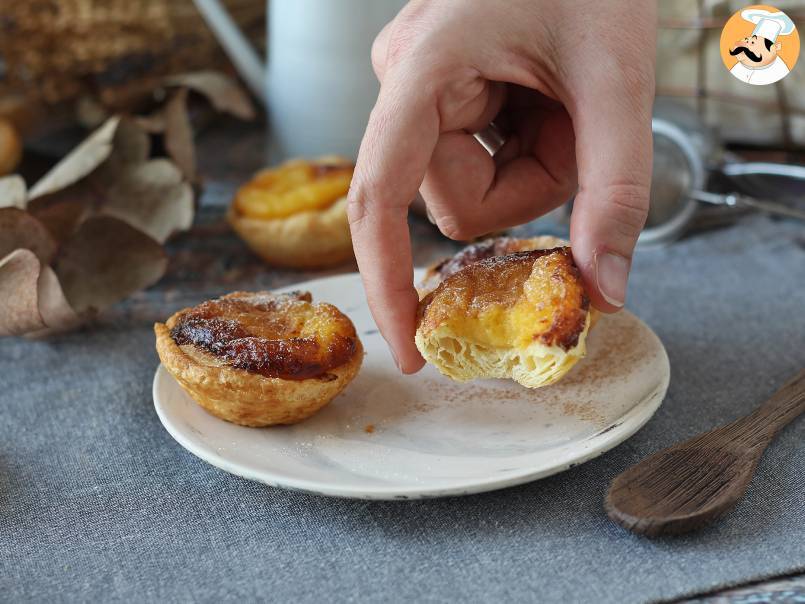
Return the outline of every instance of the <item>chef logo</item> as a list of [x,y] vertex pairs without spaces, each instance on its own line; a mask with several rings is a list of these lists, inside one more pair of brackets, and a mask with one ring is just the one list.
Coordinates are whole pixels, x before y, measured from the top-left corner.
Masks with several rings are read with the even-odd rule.
[[773,7],[765,5],[754,5],[737,12],[727,21],[722,32],[720,43],[721,55],[725,65],[732,75],[743,82],[754,85],[767,85],[781,80],[793,69],[798,57],[800,44],[797,30],[792,20],[784,13]]

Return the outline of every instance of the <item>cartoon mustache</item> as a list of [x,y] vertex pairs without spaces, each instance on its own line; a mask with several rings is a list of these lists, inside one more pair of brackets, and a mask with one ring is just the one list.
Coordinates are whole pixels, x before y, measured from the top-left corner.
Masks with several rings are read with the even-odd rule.
[[730,56],[735,56],[743,52],[751,61],[755,62],[759,62],[763,59],[761,56],[754,53],[745,46],[739,46],[729,52]]

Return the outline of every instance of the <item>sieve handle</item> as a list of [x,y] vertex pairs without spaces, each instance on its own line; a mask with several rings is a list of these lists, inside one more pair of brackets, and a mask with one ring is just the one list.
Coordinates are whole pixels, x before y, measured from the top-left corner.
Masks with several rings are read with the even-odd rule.
[[798,219],[805,220],[805,211],[789,207],[785,205],[767,200],[763,200],[743,195],[733,193],[729,194],[719,194],[705,191],[695,190],[690,192],[689,198],[702,202],[718,205],[723,205],[735,207],[747,207],[770,213]]
[[721,172],[728,176],[748,176],[752,175],[769,176],[778,176],[805,181],[805,166],[801,165],[766,162],[734,162],[725,164],[721,168]]

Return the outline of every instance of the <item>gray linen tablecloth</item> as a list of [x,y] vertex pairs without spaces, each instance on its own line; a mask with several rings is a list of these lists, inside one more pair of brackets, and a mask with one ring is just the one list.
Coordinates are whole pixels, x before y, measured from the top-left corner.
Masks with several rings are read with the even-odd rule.
[[[562,474],[524,486],[465,498],[388,503],[327,499],[266,487],[225,473],[197,459],[175,443],[159,423],[152,404],[151,381],[157,364],[151,322],[182,306],[235,287],[277,286],[303,278],[301,274],[220,267],[226,279],[208,287],[189,270],[176,268],[189,254],[175,243],[172,270],[164,284],[110,311],[96,326],[46,342],[5,339],[0,346],[0,601],[235,601],[258,598],[275,601],[448,601],[639,602],[685,595],[805,568],[805,420],[788,427],[765,455],[747,495],[735,511],[709,530],[680,538],[651,541],[630,534],[606,519],[601,502],[610,479],[647,454],[745,414],[805,364],[805,233],[799,224],[754,216],[731,228],[692,237],[664,249],[640,250],[635,260],[628,305],[660,335],[670,355],[673,379],[664,405],[642,431],[606,455]],[[210,255],[227,234],[213,226],[202,234]],[[420,262],[435,251],[418,252]],[[415,220],[414,231],[429,228]]]

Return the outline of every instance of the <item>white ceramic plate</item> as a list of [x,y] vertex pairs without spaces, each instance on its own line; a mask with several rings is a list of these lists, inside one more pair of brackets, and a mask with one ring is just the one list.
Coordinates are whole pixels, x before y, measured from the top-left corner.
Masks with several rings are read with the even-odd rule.
[[478,381],[459,385],[429,366],[411,377],[399,374],[367,308],[359,275],[352,274],[307,282],[287,288],[311,291],[314,299],[335,304],[353,320],[367,353],[361,371],[348,389],[312,418],[293,426],[256,429],[237,426],[211,416],[194,403],[162,366],[156,372],[153,387],[154,404],[164,427],[183,447],[207,462],[233,474],[271,485],[323,495],[371,499],[404,499],[477,493],[523,483],[560,472],[604,453],[634,434],[655,413],[667,390],[670,374],[669,362],[661,341],[644,323],[626,311],[601,319],[588,338],[588,355],[558,384],[533,391],[506,380]]

